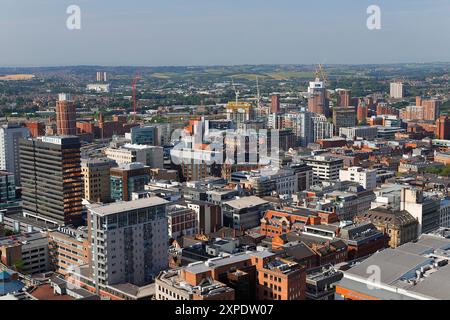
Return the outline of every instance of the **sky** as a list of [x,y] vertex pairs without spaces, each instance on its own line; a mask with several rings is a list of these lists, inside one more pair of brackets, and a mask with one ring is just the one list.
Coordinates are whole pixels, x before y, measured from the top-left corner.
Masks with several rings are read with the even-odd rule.
[[[352,64],[450,61],[450,0],[211,0],[0,0],[0,66],[52,66],[75,65],[138,66],[232,65],[249,64]],[[368,5],[378,5],[381,10],[381,30],[368,30],[366,21],[369,17],[367,11]],[[65,12],[69,5],[77,5],[80,9],[81,30],[69,30],[65,24],[70,15]]]

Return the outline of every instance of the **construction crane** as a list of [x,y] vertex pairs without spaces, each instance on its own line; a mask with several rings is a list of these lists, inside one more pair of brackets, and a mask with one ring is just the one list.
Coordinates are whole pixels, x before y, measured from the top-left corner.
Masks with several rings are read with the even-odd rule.
[[319,79],[323,80],[324,84],[327,84],[328,80],[328,77],[324,69],[322,64],[319,64],[317,69],[316,70],[315,74],[317,79]]
[[257,92],[257,107],[259,110],[260,106],[260,94],[259,81],[258,76],[256,76],[256,80]]
[[136,123],[137,104],[136,97],[136,87],[137,83],[140,79],[140,75],[138,74],[136,74],[133,80],[132,86],[133,100],[134,113],[133,118],[133,123]]

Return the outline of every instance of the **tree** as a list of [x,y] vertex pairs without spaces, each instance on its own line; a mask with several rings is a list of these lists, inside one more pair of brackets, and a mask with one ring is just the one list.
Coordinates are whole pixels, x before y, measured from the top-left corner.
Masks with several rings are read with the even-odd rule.
[[16,260],[12,265],[13,269],[14,269],[19,272],[21,272],[22,271],[24,267],[24,263],[23,260],[19,259],[20,260]]

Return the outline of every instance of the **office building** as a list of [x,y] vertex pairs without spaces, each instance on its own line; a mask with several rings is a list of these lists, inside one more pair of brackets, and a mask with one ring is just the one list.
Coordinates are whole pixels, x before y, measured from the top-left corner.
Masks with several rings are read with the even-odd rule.
[[70,135],[77,135],[76,120],[76,107],[74,102],[69,94],[59,94],[59,99],[56,103],[56,118],[57,134],[61,136]]
[[189,208],[195,211],[196,217],[197,229],[199,233],[208,234],[215,232],[220,229],[223,225],[222,210],[220,205],[202,201],[186,200],[186,203]]
[[131,128],[130,135],[131,144],[157,146],[161,145],[161,136],[160,132],[159,127],[155,126],[145,126],[143,127],[137,127]]
[[163,169],[164,165],[164,150],[162,147],[156,146],[133,144],[126,144],[118,148],[107,148],[105,151],[106,156],[110,159],[114,160],[118,165],[136,163],[141,163],[152,168],[156,168]]
[[13,174],[17,185],[20,186],[20,176],[19,153],[19,140],[22,138],[28,138],[30,135],[29,129],[9,123],[0,127],[0,170],[4,170]]
[[326,156],[313,156],[315,157],[305,159],[305,163],[313,169],[314,184],[324,181],[335,181],[339,180],[339,174],[341,169],[343,169],[343,159]]
[[354,107],[336,107],[338,108],[333,108],[333,121],[335,132],[338,136],[340,128],[350,127],[354,127],[356,124],[356,111]]
[[145,186],[150,180],[150,172],[151,168],[140,163],[130,163],[132,164],[127,164],[116,167],[110,169],[110,177],[111,199],[114,201],[130,201],[132,197],[132,193],[137,192],[141,192],[145,190]]
[[0,210],[10,207],[14,207],[19,205],[19,201],[16,196],[16,187],[14,175],[8,172],[4,171],[0,171]]
[[0,259],[2,264],[10,268],[15,268],[20,272],[24,274],[31,274],[44,273],[50,271],[50,264],[48,244],[48,239],[46,234],[41,232],[34,232],[16,236],[0,239]]
[[442,199],[440,203],[440,227],[443,228],[450,228],[450,200],[446,199]]
[[123,202],[105,205],[94,204],[88,206],[88,219],[89,237],[92,248],[91,256],[92,276],[96,285],[111,285],[128,283],[139,286],[149,284],[159,272],[168,268],[168,238],[167,207],[168,201],[157,197],[151,197],[128,202]]
[[440,199],[426,196],[422,190],[405,188],[401,190],[401,199],[400,210],[409,212],[419,223],[418,228],[418,235],[425,233],[429,233],[439,228],[440,222]]
[[84,159],[81,160],[81,168],[83,177],[84,193],[84,199],[93,202],[107,203],[111,201],[110,180],[110,169],[116,166],[115,161],[105,158],[92,158]]
[[340,170],[339,177],[340,181],[351,181],[356,182],[361,185],[365,189],[371,191],[375,189],[377,184],[377,170],[364,169],[360,167],[351,167],[346,170]]
[[238,199],[225,202],[222,206],[223,221],[223,225],[237,230],[244,230],[253,228],[259,226],[260,220],[267,209],[271,207],[270,203],[258,197],[254,196],[249,196]]
[[378,136],[378,127],[370,126],[360,126],[358,127],[357,127],[340,128],[339,135],[341,137],[351,140],[355,140],[359,138],[361,139],[372,140],[376,139]]
[[43,137],[35,139],[20,140],[20,159],[23,205],[24,215],[48,222],[60,225],[77,224],[81,222],[83,189],[82,185],[83,181],[81,170],[80,141],[78,137],[64,136],[66,137]]

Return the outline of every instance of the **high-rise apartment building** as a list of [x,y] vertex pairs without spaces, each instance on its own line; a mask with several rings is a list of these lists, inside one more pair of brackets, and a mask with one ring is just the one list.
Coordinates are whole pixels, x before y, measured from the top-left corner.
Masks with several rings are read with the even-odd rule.
[[277,95],[273,95],[271,98],[271,113],[279,113],[280,111],[280,97]]
[[84,193],[84,199],[92,202],[107,203],[111,201],[110,176],[110,169],[116,165],[115,161],[111,160],[107,158],[102,158],[98,159],[81,159],[81,168],[83,177]]
[[327,118],[323,115],[316,114],[311,117],[312,122],[313,134],[313,142],[315,142],[319,140],[327,139],[333,137],[334,127],[333,123],[329,123]]
[[440,101],[435,99],[432,99],[428,100],[424,100],[422,101],[423,111],[423,120],[434,121],[439,117],[440,111]]
[[291,128],[296,137],[296,141],[298,146],[307,147],[309,143],[315,142],[314,139],[313,126],[313,122],[312,118],[314,114],[310,112],[306,111],[302,111],[297,113],[289,113],[284,115],[284,128]]
[[376,114],[377,116],[386,115],[399,115],[399,110],[394,107],[390,106],[385,102],[381,102],[377,104],[376,110]]
[[168,201],[157,197],[150,197],[128,202],[123,202],[105,205],[95,204],[88,206],[88,232],[92,250],[91,255],[91,262],[92,276],[96,285],[111,285],[128,283],[139,286],[149,284],[159,272],[168,268],[168,231],[167,208]]
[[252,119],[254,111],[253,112],[253,107],[250,103],[242,102],[229,102],[226,108],[227,118],[229,120],[231,120],[235,122],[235,124],[243,123]]
[[96,81],[99,82],[106,82],[107,80],[107,74],[106,72],[102,72],[98,71],[96,74]]
[[366,124],[368,115],[368,106],[364,103],[360,104],[359,104],[357,108],[357,122],[360,124]]
[[24,215],[48,222],[53,224],[62,225],[78,224],[81,220],[82,210],[82,198],[83,194],[81,169],[80,142],[79,138],[71,136],[56,137],[42,137],[34,139],[21,139],[20,144],[20,170],[22,185],[22,194]]
[[403,83],[399,82],[394,82],[390,84],[390,97],[396,99],[402,99],[403,97],[404,92],[403,91]]
[[76,107],[74,102],[71,98],[69,94],[59,94],[59,99],[56,103],[56,114],[57,134],[62,136],[67,135],[77,135],[76,120]]
[[450,118],[447,116],[441,116],[437,119],[436,124],[436,135],[438,139],[446,140],[450,140]]
[[30,135],[29,129],[13,124],[9,123],[0,127],[0,170],[8,171],[14,175],[16,184],[20,186],[20,177],[19,154],[19,140],[22,138],[28,138]]
[[330,116],[329,103],[327,98],[327,94],[324,81],[316,77],[315,81],[311,82],[308,88],[309,97],[308,100],[308,111],[319,114],[323,115],[326,117]]
[[343,89],[337,89],[336,92],[337,98],[337,102],[336,106],[339,107],[349,107],[351,103],[351,90]]

